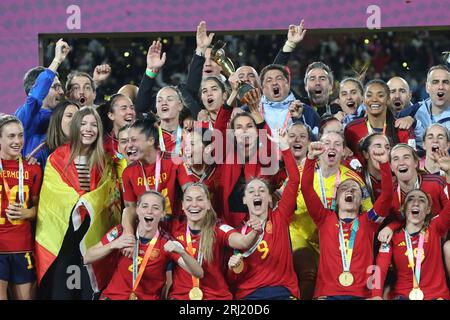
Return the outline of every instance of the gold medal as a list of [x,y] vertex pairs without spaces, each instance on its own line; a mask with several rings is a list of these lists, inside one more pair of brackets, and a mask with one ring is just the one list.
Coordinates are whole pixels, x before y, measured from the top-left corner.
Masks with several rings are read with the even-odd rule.
[[354,281],[354,277],[353,276],[350,272],[345,272],[344,270],[339,276],[339,282],[342,286],[347,287],[352,285]]
[[138,300],[138,298],[136,294],[134,293],[136,292],[132,292],[129,297],[129,300]]
[[409,299],[412,300],[424,300],[424,295],[421,289],[419,288],[414,288],[410,291],[409,295]]
[[194,287],[190,290],[189,295],[189,299],[192,300],[202,300],[203,296],[203,294],[202,290],[198,287]]
[[234,273],[239,274],[243,271],[244,267],[244,262],[241,260],[239,264],[233,268],[232,269]]

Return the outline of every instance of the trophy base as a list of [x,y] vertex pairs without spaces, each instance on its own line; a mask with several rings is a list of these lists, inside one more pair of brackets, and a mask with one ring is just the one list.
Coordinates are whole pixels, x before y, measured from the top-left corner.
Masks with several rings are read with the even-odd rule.
[[237,95],[238,99],[242,102],[242,100],[247,92],[248,92],[254,89],[255,88],[251,85],[247,83],[244,83],[239,86]]

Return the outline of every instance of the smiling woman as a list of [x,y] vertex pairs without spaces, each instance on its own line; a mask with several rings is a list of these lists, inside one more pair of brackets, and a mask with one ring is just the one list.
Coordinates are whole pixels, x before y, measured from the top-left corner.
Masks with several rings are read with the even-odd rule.
[[[137,227],[136,238],[128,233],[124,233],[121,225],[116,226],[107,232],[97,244],[88,250],[84,258],[84,264],[90,264],[108,257],[108,261],[102,261],[114,267],[114,273],[107,287],[102,293],[101,300],[157,300],[161,299],[162,292],[166,279],[166,271],[169,262],[173,260],[191,275],[203,278],[203,270],[196,260],[189,255],[177,241],[170,240],[170,236],[160,228],[160,222],[165,214],[165,197],[159,192],[151,190],[145,192],[139,197],[136,210],[139,222]],[[120,250],[125,248],[134,249],[133,257],[129,258],[121,254]]]
[[[402,209],[406,219],[405,227],[394,234],[391,241],[381,246],[377,259],[377,265],[380,271],[381,278],[379,283],[384,283],[389,266],[392,260],[398,277],[391,293],[395,299],[423,300],[450,299],[450,295],[446,283],[446,279],[442,259],[441,243],[450,228],[450,201],[433,220],[431,209],[432,201],[429,195],[420,189],[414,189],[407,193]],[[373,289],[373,296],[381,298],[383,287]],[[447,156],[447,163],[449,163],[450,157]]]
[[[57,148],[49,157],[46,166],[41,195],[36,231],[36,255],[39,286],[39,294],[41,299],[91,299],[94,293],[104,288],[108,273],[104,266],[96,265],[85,268],[81,262],[86,250],[99,241],[104,233],[119,221],[120,213],[117,209],[115,195],[116,179],[112,171],[110,158],[106,158],[103,151],[102,134],[102,124],[96,111],[90,107],[85,107],[76,112],[70,125],[70,143]],[[74,266],[78,267],[78,285],[75,289],[66,285]]]
[[0,300],[6,300],[8,285],[12,288],[13,298],[27,300],[35,298],[35,284],[36,278],[33,255],[34,242],[32,236],[32,230],[31,221],[35,219],[42,175],[38,165],[30,165],[22,160],[21,153],[24,143],[24,130],[18,118],[9,115],[0,117],[0,248]]

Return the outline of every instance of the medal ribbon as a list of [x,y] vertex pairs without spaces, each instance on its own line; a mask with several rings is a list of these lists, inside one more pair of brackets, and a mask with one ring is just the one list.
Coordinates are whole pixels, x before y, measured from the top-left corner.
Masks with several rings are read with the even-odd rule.
[[139,248],[140,238],[138,232],[136,232],[136,242],[133,259],[133,287],[132,292],[136,292],[136,290],[142,277],[147,264],[154,247],[159,237],[159,229],[156,233],[152,238],[147,248],[142,262],[140,266],[138,272],[139,256]]
[[[368,133],[369,135],[373,133],[374,131],[367,118],[366,123],[366,124],[368,131]],[[387,125],[386,121],[385,121],[383,129],[383,134],[385,135],[386,133]]]
[[[158,150],[156,159],[155,178],[155,191],[158,191],[160,177],[161,167],[161,156],[159,151]],[[144,183],[145,185],[146,191],[149,191],[150,190],[144,168],[142,162],[139,162],[141,167],[144,179]]]
[[326,208],[333,210],[335,210],[336,206],[336,196],[338,187],[340,183],[341,178],[341,174],[340,167],[336,174],[335,181],[334,191],[331,206],[328,206],[328,204],[325,187],[324,179],[320,167],[318,167],[317,170],[318,175],[319,179],[319,183],[321,194],[321,199],[324,206]]
[[412,244],[410,235],[409,234],[405,228],[404,233],[405,231],[405,236],[407,247],[408,257],[409,263],[413,272],[413,285],[414,289],[419,288],[421,272],[421,265],[422,261],[424,240],[424,236],[423,232],[420,232],[419,239],[418,249],[417,251],[416,264],[414,264],[414,260]]
[[[397,193],[399,201],[399,202],[400,207],[402,203],[401,198],[401,189],[400,184],[398,181],[397,192]],[[415,184],[414,188],[416,189],[420,189],[420,187],[419,176],[418,176],[416,181]]]
[[353,223],[350,237],[349,242],[348,249],[347,247],[346,249],[344,236],[343,231],[342,222],[339,218],[339,239],[341,254],[343,268],[344,272],[349,272],[352,258],[354,243],[357,231],[358,231],[359,222],[358,218],[356,218]]
[[[175,154],[180,155],[181,147],[182,133],[182,129],[180,125],[178,125],[177,130],[176,139]],[[158,126],[159,143],[161,151],[165,152],[167,150],[166,149],[163,136],[163,132],[161,126]]]
[[[25,200],[24,199],[24,173],[23,162],[22,157],[19,157],[18,162],[19,160],[19,175],[18,179],[19,193],[19,201],[21,205],[24,205]],[[5,191],[8,201],[10,204],[15,202],[15,199],[10,199],[10,188],[5,178],[4,171],[1,159],[0,160],[0,171],[2,174],[3,182]]]
[[[187,252],[193,257],[195,257],[194,249],[193,249],[191,236],[188,224],[187,223],[186,236],[187,248]],[[198,262],[201,267],[202,265],[203,258],[203,254],[201,251],[201,247],[199,243],[198,255],[197,258],[197,262]],[[200,283],[199,278],[192,276],[192,279],[193,287],[199,287],[200,285]]]

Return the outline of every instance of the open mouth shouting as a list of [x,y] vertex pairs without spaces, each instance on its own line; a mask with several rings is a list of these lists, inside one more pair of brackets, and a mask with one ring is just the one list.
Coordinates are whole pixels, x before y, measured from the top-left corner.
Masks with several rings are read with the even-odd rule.
[[439,151],[439,145],[437,144],[433,144],[431,148],[432,153],[433,152],[435,152]]
[[349,203],[353,202],[354,197],[353,194],[346,194],[344,199],[346,203],[347,202]]
[[411,212],[412,216],[415,217],[419,216],[420,212],[420,208],[416,207],[412,207]]
[[398,167],[398,171],[400,174],[404,174],[408,173],[409,169],[408,166],[400,166]]
[[262,199],[259,197],[257,197],[253,199],[253,205],[256,211],[260,211],[262,208]]
[[444,98],[445,92],[441,91],[439,91],[438,93],[437,91],[437,96],[440,100]]
[[280,87],[278,86],[273,86],[272,89],[274,97],[276,98],[280,97]]
[[295,143],[292,147],[292,148],[295,154],[296,153],[301,153],[301,152],[303,149],[303,145],[299,143]]
[[354,101],[350,101],[346,103],[346,106],[351,110],[355,110],[356,108],[356,103]]
[[331,151],[329,152],[328,152],[327,156],[329,161],[332,162],[334,162],[336,159],[336,153],[335,151]]
[[149,224],[153,222],[154,220],[153,216],[147,215],[145,215],[144,218],[145,223]]
[[138,159],[138,149],[133,147],[126,149],[126,153],[128,157],[131,161],[137,161]]

